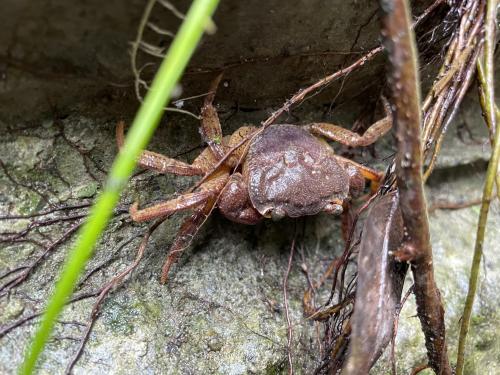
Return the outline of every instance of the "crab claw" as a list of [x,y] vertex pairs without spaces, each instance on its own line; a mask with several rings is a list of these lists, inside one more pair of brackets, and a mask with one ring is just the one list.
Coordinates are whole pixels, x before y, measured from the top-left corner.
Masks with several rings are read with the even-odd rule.
[[130,217],[131,217],[133,221],[137,222],[142,221],[138,214],[138,207],[139,203],[136,201],[130,206],[129,211]]

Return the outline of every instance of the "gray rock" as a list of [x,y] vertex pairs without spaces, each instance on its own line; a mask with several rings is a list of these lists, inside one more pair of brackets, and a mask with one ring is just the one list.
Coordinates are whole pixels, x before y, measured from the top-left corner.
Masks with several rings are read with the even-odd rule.
[[[58,204],[73,205],[94,200],[115,155],[114,126],[119,118],[130,121],[137,104],[130,87],[131,77],[126,50],[127,42],[132,39],[144,2],[94,1],[71,3],[64,1],[40,2],[9,0],[0,16],[3,27],[0,37],[0,107],[0,161],[0,215],[31,215]],[[177,374],[219,373],[224,374],[275,374],[287,372],[287,331],[282,286],[295,226],[292,220],[249,227],[230,223],[215,213],[173,270],[169,283],[163,287],[158,281],[163,259],[184,215],[177,215],[162,224],[152,237],[140,266],[105,302],[82,357],[73,371],[77,374],[125,374],[134,373]],[[183,82],[183,94],[206,92],[212,71],[231,64],[217,98],[224,131],[227,135],[243,124],[258,124],[289,95],[344,63],[346,50],[365,50],[377,44],[378,28],[374,2],[315,2],[249,2],[223,1],[215,18],[219,32],[203,41]],[[304,318],[301,298],[309,283],[301,270],[305,267],[315,280],[343,247],[339,220],[321,214],[298,222],[299,244],[288,284],[290,316],[292,322],[294,367],[297,373],[311,373],[319,364],[318,332],[322,329]],[[146,226],[131,223],[125,210],[135,198],[146,204],[167,199],[191,186],[194,180],[148,173],[137,174],[128,185],[118,210],[88,265],[77,293],[93,292],[130,264]],[[464,201],[480,196],[489,149],[479,109],[474,103],[474,89],[447,135],[437,170],[428,185],[429,200]],[[445,302],[450,350],[453,359],[479,208],[474,207],[455,211],[438,210],[430,216],[437,277]],[[468,372],[479,374],[484,367],[498,372],[499,343],[494,334],[498,329],[498,261],[494,254],[500,220],[499,206],[495,202],[490,216],[481,285],[469,340]],[[383,59],[372,62],[345,81],[338,100],[339,82],[294,110],[281,121],[299,124],[326,119],[349,127],[370,101],[377,100]],[[36,260],[46,245],[60,237],[77,222],[86,209],[75,209],[32,219],[0,220],[2,239],[26,228],[31,221],[57,217],[64,220],[32,229],[28,238],[34,241],[0,242],[0,275]],[[50,252],[24,283],[0,299],[0,324],[2,328],[43,308],[74,238],[70,238]],[[39,374],[62,373],[76,349],[96,298],[86,298],[67,306],[39,363]],[[190,161],[201,149],[191,150],[201,144],[195,118],[168,115],[148,148]],[[398,367],[404,372],[426,360],[422,338],[411,298],[402,312],[397,350]],[[0,338],[0,373],[15,374],[35,329],[34,320],[22,325]],[[366,149],[352,152],[356,160],[382,169],[394,149],[389,135],[376,144],[374,156]],[[457,131],[467,125],[474,137],[457,138]],[[387,373],[387,358],[380,361],[373,373]],[[199,102],[187,102],[187,109],[198,112]]]

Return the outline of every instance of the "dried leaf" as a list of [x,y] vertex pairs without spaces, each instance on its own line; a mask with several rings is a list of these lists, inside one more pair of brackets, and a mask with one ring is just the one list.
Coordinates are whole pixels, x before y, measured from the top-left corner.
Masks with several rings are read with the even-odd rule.
[[364,224],[359,251],[358,266],[358,281],[353,315],[351,319],[352,327],[349,358],[342,374],[367,374],[390,341],[393,331],[394,320],[401,297],[404,279],[407,269],[407,265],[395,261],[391,254],[398,248],[403,237],[403,225],[397,194],[389,194],[380,198],[372,207]]

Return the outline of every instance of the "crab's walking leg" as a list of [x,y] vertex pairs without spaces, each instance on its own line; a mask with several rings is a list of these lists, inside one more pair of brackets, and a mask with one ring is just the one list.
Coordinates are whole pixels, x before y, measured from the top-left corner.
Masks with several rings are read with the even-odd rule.
[[216,109],[213,105],[215,94],[223,74],[221,73],[212,81],[209,93],[204,100],[204,104],[201,110],[201,134],[204,140],[208,145],[219,161],[225,155],[221,126],[219,118]]
[[338,155],[333,155],[340,163],[345,165],[349,165],[355,168],[364,178],[376,183],[378,183],[383,179],[384,173],[379,172],[373,169],[358,163],[347,158],[342,157]]
[[346,202],[343,208],[343,211],[341,215],[341,231],[344,242],[347,242],[351,234],[352,227],[354,223],[354,214],[352,208],[352,203],[350,202]]
[[212,195],[210,191],[196,191],[198,192],[184,194],[171,200],[157,204],[153,206],[138,210],[138,204],[136,201],[130,208],[130,215],[133,221],[138,222],[149,221],[156,218],[169,216],[173,213],[189,209],[204,202]]
[[[242,140],[258,130],[257,128],[252,126],[243,126],[236,130],[229,138],[228,145],[228,149],[232,149],[242,142]],[[226,164],[232,167],[232,168],[237,167],[238,163],[242,162],[247,152],[251,142],[245,142],[234,150],[226,161]]]
[[386,134],[392,127],[392,117],[389,105],[386,99],[383,98],[384,109],[386,114],[386,117],[374,123],[365,131],[363,135],[360,135],[352,131],[336,125],[327,123],[314,123],[305,125],[305,128],[312,133],[338,142],[351,147],[367,146],[373,143],[382,136]]
[[177,260],[180,255],[190,244],[193,238],[208,216],[214,207],[218,197],[211,197],[206,201],[204,205],[196,209],[193,214],[184,221],[170,248],[169,253],[162,268],[162,271],[160,281],[163,284],[167,282],[169,271],[171,267]]
[[132,205],[130,209],[131,219],[137,222],[147,221],[161,217],[169,216],[177,212],[185,210],[200,205],[208,200],[208,199],[218,195],[227,182],[229,177],[227,174],[225,174],[208,181],[201,186],[199,190],[192,193],[187,193],[168,201],[157,204],[156,205],[139,210],[137,202]]
[[[138,160],[138,165],[146,169],[153,170],[162,173],[169,173],[186,176],[203,175],[206,170],[205,166],[200,163],[196,163],[196,161],[191,165],[157,153],[149,151],[143,151]],[[121,149],[124,142],[124,122],[121,121],[117,124],[116,131],[117,146]]]
[[392,120],[390,117],[386,117],[376,122],[367,129],[363,135],[360,135],[350,130],[333,124],[325,123],[313,123],[305,126],[310,132],[352,147],[367,146],[375,142],[379,138],[387,133],[392,128]]

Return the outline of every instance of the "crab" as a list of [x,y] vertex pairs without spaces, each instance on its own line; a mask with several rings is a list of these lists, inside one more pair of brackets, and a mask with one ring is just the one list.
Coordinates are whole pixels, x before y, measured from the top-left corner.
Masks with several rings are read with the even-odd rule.
[[[277,220],[287,217],[293,218],[317,214],[323,212],[339,216],[351,198],[359,195],[364,189],[366,179],[378,184],[382,177],[381,173],[336,154],[324,138],[354,147],[370,145],[390,130],[392,122],[387,101],[383,100],[386,116],[373,124],[361,135],[336,125],[327,123],[313,123],[305,125],[277,124],[262,128],[247,126],[240,127],[232,135],[223,137],[219,118],[213,103],[215,92],[221,79],[221,74],[212,83],[210,93],[205,99],[201,111],[201,136],[208,146],[190,164],[150,151],[143,151],[138,160],[138,166],[154,171],[186,176],[204,176],[197,187],[172,199],[141,209],[136,201],[130,208],[132,221],[141,222],[167,217],[180,211],[193,210],[192,215],[185,219],[174,240],[162,269],[161,282],[166,283],[170,268],[190,242],[215,207],[230,221],[245,224],[256,224],[266,218]],[[124,123],[120,122],[116,129],[117,143],[121,148],[124,138]]]

